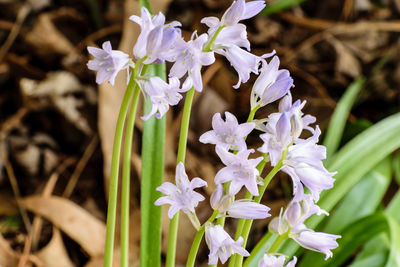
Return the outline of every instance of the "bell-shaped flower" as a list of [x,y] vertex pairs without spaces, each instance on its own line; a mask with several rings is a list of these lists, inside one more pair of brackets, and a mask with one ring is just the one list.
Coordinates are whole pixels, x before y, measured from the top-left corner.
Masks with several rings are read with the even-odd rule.
[[169,78],[169,83],[167,83],[159,77],[152,77],[147,81],[143,82],[139,82],[145,93],[149,98],[152,104],[152,108],[150,112],[146,115],[141,118],[145,121],[153,115],[159,119],[168,111],[169,107],[178,104],[181,99],[182,99],[182,95],[179,93],[180,89],[180,84],[179,79],[175,77]]
[[110,84],[114,85],[116,76],[117,76],[118,72],[129,67],[129,55],[117,50],[112,50],[111,43],[108,41],[104,42],[101,49],[94,47],[88,47],[88,52],[95,57],[94,59],[89,61],[87,65],[90,70],[98,71],[96,77],[96,83],[100,84],[108,80]]
[[293,183],[294,199],[297,200],[303,199],[304,191],[303,185],[308,188],[314,200],[318,201],[321,191],[329,189],[333,187],[334,179],[333,177],[337,172],[328,172],[325,168],[322,161],[326,158],[326,148],[321,145],[317,145],[316,143],[321,132],[317,126],[313,135],[313,136],[305,140],[302,139],[294,145],[289,147],[286,158],[282,170],[288,174],[292,179]]
[[222,119],[220,113],[214,114],[212,121],[212,125],[213,129],[201,135],[199,140],[203,143],[215,144],[215,145],[223,148],[226,150],[242,150],[248,148],[244,139],[255,127],[255,123],[250,122],[248,123],[239,124],[238,121],[234,115],[228,112],[225,113],[226,122]]
[[195,178],[189,181],[184,166],[181,161],[176,168],[176,178],[175,176],[176,185],[169,182],[165,182],[155,190],[162,192],[165,196],[161,197],[155,201],[155,205],[159,206],[160,205],[169,204],[171,205],[168,212],[168,216],[171,220],[177,211],[181,210],[189,215],[194,213],[197,206],[199,202],[205,199],[202,195],[193,190],[208,185],[205,181],[200,178]]
[[258,267],[294,267],[297,262],[297,258],[294,256],[292,260],[285,265],[284,264],[286,259],[284,255],[278,255],[268,254],[264,254],[263,258],[259,261]]
[[208,34],[203,34],[194,39],[195,34],[194,34],[189,42],[185,42],[183,39],[179,39],[175,44],[174,48],[176,52],[173,60],[175,62],[170,71],[169,77],[174,77],[181,78],[187,73],[188,75],[182,87],[182,91],[187,91],[193,86],[197,91],[201,92],[203,87],[201,73],[201,67],[210,65],[215,61],[214,52],[203,52],[203,45],[207,42],[208,38]]
[[143,62],[146,64],[150,64],[154,62],[160,63],[167,59],[169,54],[172,52],[173,45],[177,38],[180,38],[181,33],[180,29],[174,28],[182,25],[179,22],[175,21],[165,25],[165,17],[161,12],[152,17],[149,11],[145,7],[141,7],[141,17],[132,15],[129,19],[140,25],[141,31],[133,50],[134,55],[137,60],[141,59],[147,55],[147,59]]
[[208,256],[208,265],[215,265],[218,263],[218,259],[220,259],[221,263],[225,263],[231,255],[236,253],[246,257],[250,255],[242,246],[243,242],[243,238],[239,237],[237,241],[234,241],[230,236],[223,228],[221,225],[213,225],[210,223],[206,223],[205,228],[205,239],[209,249],[211,250]]
[[311,216],[315,214],[319,216],[323,214],[329,216],[328,212],[322,209],[317,205],[314,202],[311,195],[305,194],[303,198],[299,201],[292,200],[289,204],[284,213],[283,216],[286,221],[291,228],[295,228],[299,225],[304,223],[303,222]]
[[222,16],[221,21],[215,17],[207,17],[202,19],[201,22],[206,24],[211,30],[215,31],[221,26],[228,27],[232,26],[237,25],[240,20],[244,20],[253,17],[259,13],[266,6],[265,1],[251,1],[247,2],[247,4],[245,0],[236,0],[232,4],[226,11]]
[[294,229],[289,233],[289,237],[295,241],[301,246],[307,249],[326,254],[325,261],[334,254],[330,251],[338,247],[338,243],[335,240],[342,237],[339,235],[329,234],[321,232],[316,232],[308,228],[303,224]]
[[215,184],[222,184],[229,181],[231,182],[229,188],[229,195],[232,196],[238,193],[244,185],[250,193],[255,196],[259,195],[258,191],[257,182],[259,176],[259,172],[256,167],[263,159],[263,157],[259,157],[254,159],[248,159],[250,153],[254,153],[254,149],[246,150],[242,150],[235,154],[229,152],[224,149],[217,146],[216,151],[222,162],[227,166],[218,171],[215,178]]
[[272,216],[268,213],[270,208],[264,205],[254,202],[249,199],[241,199],[235,201],[233,196],[223,195],[223,188],[221,184],[217,184],[217,188],[211,196],[210,201],[212,208],[219,211],[219,215],[217,217],[225,216],[227,217],[249,219],[262,219]]
[[279,64],[280,62],[278,57],[274,56],[268,64],[264,59],[261,72],[254,84],[251,95],[251,108],[253,109],[258,105],[262,107],[277,100],[281,98],[288,93],[291,87],[293,87],[293,81],[288,70],[284,69],[279,70]]

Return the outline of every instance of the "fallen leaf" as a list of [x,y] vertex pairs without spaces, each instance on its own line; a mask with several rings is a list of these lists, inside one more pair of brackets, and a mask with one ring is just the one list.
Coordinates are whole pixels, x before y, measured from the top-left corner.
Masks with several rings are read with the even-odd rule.
[[59,71],[55,72],[50,72],[45,80],[39,82],[37,81],[26,78],[21,79],[20,86],[22,94],[27,98],[34,98],[39,101],[44,102],[49,102],[54,106],[71,122],[79,129],[87,135],[91,135],[92,131],[86,119],[80,113],[79,108],[84,105],[84,100],[77,98],[74,94],[79,93],[83,93],[88,90],[94,90],[90,87],[82,85],[76,77],[70,73],[65,71]]
[[335,49],[337,54],[336,67],[337,72],[345,74],[355,78],[359,77],[361,74],[361,66],[359,60],[355,57],[350,49],[349,49],[341,42],[332,36],[331,36],[327,39],[329,43],[330,42]]
[[104,223],[93,216],[78,205],[67,199],[55,196],[47,197],[35,196],[31,196],[24,199],[24,202],[27,209],[37,214],[42,216],[51,222],[75,241],[91,256],[101,255],[103,253],[105,244],[105,237],[106,227]]
[[35,254],[42,262],[45,266],[70,267],[74,267],[74,265],[70,259],[64,245],[60,232],[57,228],[53,227],[53,234],[51,239],[49,243],[45,247]]
[[0,233],[0,266],[5,267],[13,267],[17,266],[18,261],[18,257],[17,253],[12,250],[9,244]]

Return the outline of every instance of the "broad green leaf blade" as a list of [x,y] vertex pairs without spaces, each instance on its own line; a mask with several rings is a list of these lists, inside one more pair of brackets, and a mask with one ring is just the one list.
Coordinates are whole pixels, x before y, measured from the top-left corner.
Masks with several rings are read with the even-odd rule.
[[346,123],[347,119],[357,97],[364,85],[366,80],[364,77],[360,77],[349,86],[344,94],[339,101],[331,118],[329,124],[323,144],[327,149],[327,156],[328,160],[337,150],[341,141],[343,133]]
[[323,232],[330,233],[339,233],[350,223],[360,218],[373,213],[381,202],[392,179],[391,157],[387,157],[368,173],[351,189],[338,206],[327,219],[327,225],[323,228]]
[[395,177],[395,179],[398,185],[400,185],[400,151],[399,151],[394,155],[393,162],[393,166]]
[[[162,184],[164,173],[164,153],[165,131],[166,122],[165,117],[157,119],[153,116],[144,122],[142,141],[142,168],[141,191],[141,228],[140,251],[140,266],[145,267],[154,267],[161,266],[161,207],[153,204],[162,195],[155,189]],[[165,65],[153,65],[153,73],[165,80]],[[151,111],[151,102],[147,98],[144,107],[144,115]]]
[[400,226],[398,222],[389,214],[385,215],[387,217],[390,230],[390,235],[391,245],[389,257],[385,267],[396,267],[400,266]]
[[364,266],[373,267],[382,267],[384,266],[388,256],[388,254],[386,251],[382,251],[368,256],[352,263],[349,267],[366,267]]
[[[366,261],[364,259],[376,256],[375,260],[383,255],[386,255],[382,262],[376,263],[376,265],[372,265],[372,263],[368,266],[374,267],[378,267],[384,266],[388,258],[389,250],[391,246],[388,234],[381,234],[370,241],[366,244],[361,252],[357,256],[354,262],[350,267],[357,266],[363,266],[358,264]],[[385,212],[387,214],[398,222],[400,222],[400,191],[398,191],[391,201]]]
[[300,267],[315,266],[325,266],[334,267],[339,266],[351,257],[358,248],[377,235],[389,229],[388,218],[383,213],[379,213],[368,216],[362,218],[349,225],[342,233],[342,238],[337,240],[339,245],[339,247],[332,251],[334,256],[326,261],[324,259],[324,255],[320,254],[318,255],[314,252],[308,252],[316,255],[315,257],[307,257],[302,260],[298,266]]
[[[333,189],[323,192],[318,203],[320,207],[330,212],[333,208],[359,180],[379,162],[394,151],[400,147],[400,113],[398,113],[382,120],[360,134],[349,142],[337,153],[333,157],[328,166],[329,170],[338,172],[335,176],[336,180]],[[294,243],[288,244],[285,243],[283,247],[280,251],[285,254],[291,256],[295,254],[299,246]],[[325,216],[312,216],[306,223],[309,228],[315,229],[318,224],[322,222]]]
[[271,3],[267,2],[267,5],[261,13],[261,14],[266,15],[268,15],[282,11],[298,5],[308,0],[278,0]]

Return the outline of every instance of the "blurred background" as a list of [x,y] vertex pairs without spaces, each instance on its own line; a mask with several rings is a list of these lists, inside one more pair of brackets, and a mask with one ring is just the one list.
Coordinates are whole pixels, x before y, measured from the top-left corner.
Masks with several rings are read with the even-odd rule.
[[[136,24],[127,20],[130,15],[139,13],[138,0],[0,0],[0,259],[0,266],[101,266],[104,241],[108,179],[115,122],[126,83],[126,74],[120,74],[115,87],[95,84],[95,74],[86,68],[88,59],[87,46],[99,46],[109,39],[114,47],[131,54],[139,30]],[[276,50],[282,66],[290,71],[296,84],[292,92],[295,99],[308,100],[304,112],[316,116],[323,133],[340,98],[353,81],[362,82],[362,89],[349,116],[342,144],[376,122],[400,110],[400,0],[270,0],[261,14],[245,22],[253,53],[260,55]],[[255,77],[235,91],[231,86],[237,83],[235,71],[222,57],[217,56],[216,63],[203,71],[204,91],[196,95],[191,120],[186,167],[189,177],[202,177],[210,186],[201,193],[209,196],[214,189],[213,178],[222,165],[211,146],[198,143],[199,136],[211,128],[211,118],[215,112],[231,111],[243,122],[248,117],[250,92]],[[195,29],[201,34],[208,29],[199,22],[204,16],[221,16],[232,1],[202,0],[156,0],[151,2],[155,11],[163,11],[169,20],[181,21],[184,38],[188,40]],[[131,210],[131,266],[138,266],[140,231],[140,158],[142,122],[138,116],[134,135]],[[178,136],[182,103],[167,114],[166,180],[173,180]],[[263,202],[272,208],[272,214],[277,215],[281,207],[291,199],[292,186],[288,177],[281,175],[271,183]],[[181,216],[177,263],[185,263],[194,232],[190,222]],[[252,247],[267,229],[268,219],[255,222],[249,243]],[[199,206],[198,212],[201,222],[211,214],[208,202],[204,201]],[[278,107],[272,104],[257,113],[257,118],[264,118]],[[203,242],[198,260],[206,267],[207,252]],[[390,199],[399,187],[392,181],[384,199]],[[255,133],[248,142],[255,147],[261,144]],[[168,221],[164,212],[163,237],[167,237]],[[227,225],[233,230],[236,222],[228,220]]]

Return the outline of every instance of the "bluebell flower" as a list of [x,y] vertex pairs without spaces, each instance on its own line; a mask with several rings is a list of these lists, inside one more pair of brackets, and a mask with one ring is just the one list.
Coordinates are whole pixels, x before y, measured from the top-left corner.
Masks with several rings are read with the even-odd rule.
[[168,110],[170,106],[177,105],[182,98],[182,96],[179,92],[180,90],[180,84],[179,79],[175,77],[169,78],[169,83],[167,83],[159,77],[151,77],[148,81],[140,82],[142,88],[146,95],[148,95],[150,100],[152,104],[152,108],[150,112],[146,115],[141,118],[145,121],[153,115],[158,119],[162,117]]
[[184,166],[181,161],[176,168],[176,178],[175,176],[176,185],[169,182],[165,182],[155,190],[162,192],[165,196],[161,197],[155,201],[155,205],[159,206],[160,205],[169,204],[171,205],[168,212],[168,216],[171,220],[177,211],[181,210],[186,213],[190,216],[190,213],[194,213],[197,206],[199,202],[205,199],[201,194],[194,191],[194,189],[202,187],[208,185],[205,181],[200,178],[195,178],[189,181]]
[[212,121],[212,125],[213,129],[201,135],[199,140],[203,143],[214,144],[227,150],[242,150],[248,148],[244,139],[255,127],[255,123],[251,123],[253,122],[239,124],[238,121],[234,115],[228,112],[225,112],[226,121],[222,120],[220,113],[214,114]]
[[227,166],[218,171],[215,177],[215,184],[222,184],[229,181],[231,182],[229,188],[229,195],[232,196],[238,193],[244,185],[250,193],[255,196],[259,195],[257,184],[258,184],[259,172],[256,167],[263,159],[263,157],[259,157],[254,159],[248,159],[249,155],[255,151],[253,149],[247,150],[242,150],[235,154],[229,152],[224,149],[217,146],[216,151],[221,160],[221,161]]
[[175,62],[170,71],[169,77],[174,77],[181,78],[187,73],[188,75],[182,87],[182,91],[187,91],[193,86],[197,91],[201,92],[203,88],[201,73],[201,67],[211,65],[215,60],[213,52],[202,52],[203,48],[208,39],[208,34],[203,34],[199,36],[195,39],[196,33],[194,33],[190,41],[186,42],[182,39],[180,37],[175,44],[174,49],[175,49],[175,53],[172,60]]
[[221,225],[213,225],[210,223],[206,223],[205,228],[205,236],[206,242],[210,250],[208,257],[208,265],[215,265],[218,263],[218,259],[220,259],[221,263],[225,263],[231,255],[237,253],[243,256],[247,256],[251,255],[242,247],[243,242],[243,238],[239,237],[237,241],[234,241],[230,236],[223,228]]
[[292,260],[285,265],[284,264],[286,259],[284,255],[278,255],[268,254],[264,254],[263,258],[259,261],[258,267],[294,267],[297,262],[297,258],[294,256]]
[[89,61],[87,65],[90,70],[98,71],[96,77],[96,83],[101,84],[108,80],[111,85],[114,85],[116,76],[120,71],[129,67],[129,55],[117,50],[112,50],[111,43],[108,41],[104,42],[101,49],[94,47],[88,47],[88,52],[95,57],[94,59]]

